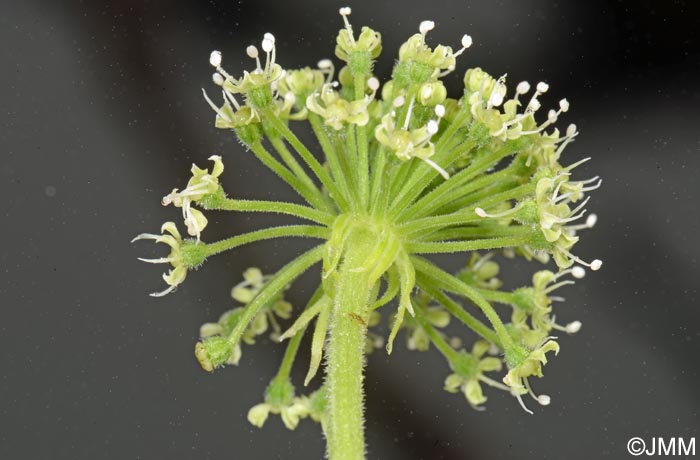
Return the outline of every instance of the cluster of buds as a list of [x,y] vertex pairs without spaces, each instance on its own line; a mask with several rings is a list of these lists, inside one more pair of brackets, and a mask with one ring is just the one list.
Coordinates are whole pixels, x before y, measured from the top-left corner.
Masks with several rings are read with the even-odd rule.
[[262,428],[270,414],[278,414],[286,428],[293,430],[298,426],[300,420],[308,417],[314,421],[323,424],[325,411],[325,395],[322,387],[308,396],[295,396],[294,387],[288,378],[274,378],[265,391],[264,402],[256,405],[249,410],[247,418],[250,423],[258,428]]
[[[264,275],[257,267],[250,267],[243,274],[244,280],[233,287],[231,291],[231,297],[242,305],[222,314],[218,321],[203,324],[200,329],[200,336],[206,343],[210,341],[215,346],[220,346],[219,341],[230,334],[240,321],[246,305],[250,303],[264,287],[269,277]],[[282,293],[273,299],[256,315],[252,319],[246,327],[241,337],[241,341],[249,345],[255,344],[257,338],[265,333],[272,327],[270,338],[275,341],[279,340],[281,329],[278,319],[286,320],[291,317],[292,305],[284,299]],[[237,365],[242,355],[240,344],[236,344],[233,348],[231,353],[222,364]],[[201,359],[206,362],[204,353]]]
[[330,82],[323,85],[319,93],[315,93],[308,96],[306,100],[306,106],[310,111],[319,115],[323,118],[326,125],[331,126],[334,130],[339,130],[348,124],[353,124],[359,126],[366,126],[370,119],[368,107],[373,100],[379,87],[379,81],[373,77],[367,80],[367,87],[371,90],[371,94],[365,95],[363,99],[351,101],[346,100],[333,87],[338,85]]

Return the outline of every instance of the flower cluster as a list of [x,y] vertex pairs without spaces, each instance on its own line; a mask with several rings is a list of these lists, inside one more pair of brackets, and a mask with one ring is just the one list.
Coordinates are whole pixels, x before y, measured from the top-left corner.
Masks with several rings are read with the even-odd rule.
[[224,167],[220,156],[213,155],[208,159],[214,162],[211,174],[207,169],[202,169],[193,164],[191,170],[192,176],[188,182],[186,188],[180,192],[176,187],[162,199],[163,206],[167,206],[171,204],[182,209],[184,221],[190,236],[196,236],[199,241],[201,233],[208,224],[208,220],[201,211],[192,207],[192,203],[196,203],[218,194],[223,195],[223,191],[219,183],[218,177],[223,173]]
[[[223,313],[216,323],[206,323],[200,327],[200,337],[206,341],[212,339],[216,343],[222,338],[228,336],[239,323],[245,311],[245,306],[254,300],[257,295],[264,287],[268,277],[264,276],[259,268],[251,267],[243,273],[244,280],[233,287],[231,291],[231,297],[243,305]],[[249,345],[255,344],[257,337],[265,334],[272,325],[272,332],[270,336],[271,340],[279,340],[281,329],[277,319],[291,319],[292,305],[283,298],[283,291],[261,309],[248,323],[241,337],[241,341]],[[240,343],[236,343],[231,354],[223,363],[237,365],[242,355]]]
[[[287,344],[280,368],[266,391],[264,401],[249,411],[249,422],[262,427],[269,414],[279,414],[287,427],[293,428],[306,416],[321,423],[328,441],[329,459],[351,448],[360,459],[365,451],[348,440],[362,444],[362,376],[365,354],[385,344],[390,354],[398,332],[405,333],[407,349],[442,353],[451,371],[445,382],[446,391],[463,394],[472,408],[483,409],[487,387],[509,392],[529,414],[522,397],[529,393],[539,405],[549,405],[549,396],[535,394],[530,382],[559,350],[556,331],[573,334],[581,330],[581,321],[557,324],[552,305],[565,300],[554,292],[602,266],[600,259],[583,259],[573,250],[583,231],[596,225],[596,214],[587,214],[588,194],[601,186],[601,178],[575,179],[582,161],[566,165],[562,153],[580,134],[573,123],[560,132],[556,125],[572,108],[565,97],[543,117],[540,97],[551,90],[547,82],[520,82],[509,89],[505,75],[497,78],[476,66],[463,73],[463,93],[451,98],[443,81],[473,43],[465,33],[458,48],[431,43],[433,21],[423,21],[399,50],[391,76],[383,82],[373,68],[382,51],[381,34],[366,26],[357,35],[350,22],[351,8],[341,8],[342,27],[336,38],[335,55],[342,63],[338,71],[332,59],[321,59],[315,68],[285,69],[279,64],[274,35],[265,33],[260,49],[251,45],[245,50],[255,67],[236,78],[222,68],[222,53],[214,50],[209,57],[223,102],[215,104],[204,91],[204,98],[214,111],[214,126],[232,131],[248,151],[300,196],[294,202],[230,199],[222,188],[223,159],[214,155],[212,171],[194,166],[186,188],[166,194],[162,204],[181,208],[190,239],[182,239],[173,223],[165,223],[160,234],[141,234],[134,240],[151,239],[171,246],[169,257],[145,261],[173,265],[164,278],[169,287],[157,296],[171,292],[207,257],[267,239],[305,237],[319,242],[269,276],[251,267],[231,292],[241,305],[202,326],[194,354],[207,372],[241,360],[241,343],[251,344],[271,328],[271,339]],[[208,221],[202,210],[285,214],[303,222],[250,231],[215,242],[202,241]],[[290,371],[307,330],[311,330],[309,363],[304,385],[310,384],[321,368],[326,373],[323,385],[308,396],[295,396]],[[499,265],[516,256],[550,265],[537,270],[530,285],[511,290],[504,289]],[[283,297],[289,286],[319,263],[316,287],[306,306],[295,311]],[[463,253],[467,262],[457,274],[447,272],[425,254]],[[317,141],[311,148],[294,131],[303,122]],[[453,334],[458,322],[478,337],[470,347],[467,336]],[[381,334],[381,317],[390,321],[388,341]],[[289,319],[292,324],[283,329],[278,321]]]
[[150,234],[146,233],[140,234],[132,239],[132,243],[141,240],[152,240],[158,243],[164,243],[170,247],[170,252],[167,257],[154,259],[140,258],[138,259],[144,262],[158,264],[163,263],[170,264],[173,268],[163,275],[163,279],[169,287],[163,291],[152,293],[151,296],[156,297],[161,297],[171,292],[185,280],[188,270],[198,267],[203,262],[207,255],[202,245],[197,242],[190,240],[183,240],[174,222],[165,222],[161,228],[161,234]]

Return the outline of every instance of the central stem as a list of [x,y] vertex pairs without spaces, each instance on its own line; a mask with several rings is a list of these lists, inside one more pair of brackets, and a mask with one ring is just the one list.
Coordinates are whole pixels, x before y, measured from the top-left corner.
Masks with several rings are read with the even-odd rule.
[[327,353],[326,376],[328,410],[327,428],[326,432],[328,455],[329,460],[363,460],[365,456],[363,405],[364,400],[363,381],[364,353],[369,313],[367,307],[371,299],[370,270],[360,268],[368,260],[375,249],[372,234],[360,230],[352,232],[347,241],[345,256],[337,272],[333,274],[333,307]]

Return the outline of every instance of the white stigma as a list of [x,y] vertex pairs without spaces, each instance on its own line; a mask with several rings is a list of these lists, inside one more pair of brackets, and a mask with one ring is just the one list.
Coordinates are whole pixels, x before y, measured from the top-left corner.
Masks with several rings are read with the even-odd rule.
[[518,401],[522,409],[526,412],[531,415],[534,415],[534,413],[529,409],[527,407],[524,403],[521,396],[520,395],[516,393],[514,395]]
[[367,85],[372,91],[377,91],[379,87],[380,84],[378,79],[374,77],[373,77],[369,79],[368,78]]
[[543,82],[539,82],[536,87],[537,91],[541,93],[545,93],[548,91],[549,87],[549,86],[547,83]]
[[270,41],[274,44],[275,42],[275,38],[273,34],[269,33],[265,33],[263,37],[265,39]]
[[465,49],[471,47],[473,43],[473,40],[471,36],[467,34],[464,34],[461,40],[462,47]]
[[209,61],[212,66],[216,68],[220,67],[220,66],[222,62],[222,53],[219,51],[215,50],[210,53]]
[[258,58],[259,54],[257,47],[253,46],[255,45],[251,45],[246,48],[246,52],[249,57],[254,59]]
[[580,266],[573,266],[571,270],[571,274],[574,278],[579,279],[581,279],[585,277],[586,272],[584,268]]
[[444,117],[445,113],[445,109],[444,105],[440,104],[439,104],[435,106],[435,114],[440,118]]
[[569,334],[574,334],[580,331],[582,324],[580,321],[574,321],[570,323],[568,323],[565,327],[565,331]]
[[419,26],[419,30],[422,35],[426,35],[429,31],[433,30],[435,26],[435,22],[428,20],[424,21],[422,21]]
[[599,259],[594,259],[590,264],[590,266],[591,270],[595,271],[599,270],[602,266],[603,262]]
[[351,14],[351,8],[349,7],[343,7],[339,9],[339,14],[342,16],[346,16]]
[[318,68],[324,70],[333,68],[332,60],[328,59],[321,59],[317,64]]
[[225,81],[224,77],[218,73],[214,73],[212,76],[212,80],[214,83],[215,84],[222,87]]
[[488,215],[485,211],[485,210],[479,207],[477,207],[474,211],[477,216],[484,218],[488,216]]
[[536,399],[539,404],[543,406],[547,406],[550,405],[551,401],[551,397],[547,395],[543,394],[542,394],[538,396],[537,397]]
[[522,95],[527,93],[530,89],[530,85],[527,81],[523,81],[519,83],[518,84],[516,88],[516,93]]

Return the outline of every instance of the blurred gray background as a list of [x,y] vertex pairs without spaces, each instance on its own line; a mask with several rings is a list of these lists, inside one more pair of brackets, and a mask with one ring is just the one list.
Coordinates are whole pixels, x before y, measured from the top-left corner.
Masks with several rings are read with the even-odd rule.
[[[233,306],[228,290],[252,264],[272,272],[306,245],[298,241],[261,243],[212,259],[174,294],[157,300],[146,294],[163,287],[158,268],[137,262],[136,257],[160,253],[151,244],[129,245],[130,238],[179,216],[176,210],[159,206],[161,196],[186,182],[191,162],[203,165],[212,153],[225,156],[225,189],[233,196],[294,199],[286,188],[242,149],[230,133],[213,128],[213,114],[201,98],[200,87],[210,88],[209,50],[222,49],[226,68],[235,74],[250,66],[243,49],[269,31],[277,36],[279,62],[289,67],[308,65],[333,54],[341,3],[317,1],[80,1],[0,2],[1,95],[0,100],[0,234],[2,238],[0,293],[0,459],[194,459],[323,458],[320,428],[307,420],[291,433],[274,417],[259,431],[244,419],[275,371],[283,349],[266,340],[245,349],[241,364],[210,375],[201,370],[191,354],[201,325]],[[590,155],[595,159],[578,170],[581,178],[600,173],[605,181],[588,206],[599,215],[599,224],[577,247],[582,258],[603,258],[603,269],[563,292],[569,301],[557,310],[561,321],[580,319],[584,326],[579,335],[561,339],[562,349],[535,388],[552,396],[553,404],[529,417],[510,396],[490,390],[486,413],[472,411],[462,397],[441,390],[448,368],[438,354],[407,352],[402,342],[390,359],[383,352],[370,355],[367,370],[367,434],[370,459],[556,459],[629,458],[625,446],[630,436],[699,436],[698,357],[700,353],[698,289],[700,169],[699,6],[694,1],[388,1],[352,2],[354,25],[367,24],[383,32],[384,52],[376,73],[387,78],[399,45],[425,18],[437,21],[430,41],[456,45],[465,31],[476,40],[448,81],[456,95],[464,69],[478,65],[496,75],[508,72],[509,82],[546,80],[551,86],[548,103],[567,96],[573,107],[564,122],[576,122],[582,134],[566,151],[570,162]],[[284,220],[277,217],[216,215],[205,237],[211,240]],[[503,271],[512,286],[528,280],[534,267],[519,262]],[[299,306],[313,289],[311,275],[295,285],[288,297]],[[305,342],[295,377],[299,391],[308,354]],[[444,264],[456,269],[464,261],[446,256]]]

